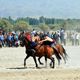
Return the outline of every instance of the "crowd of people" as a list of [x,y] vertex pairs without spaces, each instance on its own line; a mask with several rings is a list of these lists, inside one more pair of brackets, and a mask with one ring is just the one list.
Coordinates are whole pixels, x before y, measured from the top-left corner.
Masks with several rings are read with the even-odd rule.
[[[55,40],[57,44],[58,43],[65,45],[68,43],[71,43],[71,45],[79,45],[80,36],[78,32],[69,32],[65,31],[62,27],[60,30],[49,32],[37,31],[34,29],[32,30],[31,35],[35,37],[37,35],[41,38],[39,39],[43,39],[43,37],[46,33],[49,38],[50,36],[50,38]],[[17,47],[21,45],[19,45],[19,41],[18,37],[20,33],[21,32],[13,32],[15,31],[9,32],[7,33],[2,30],[0,30],[0,47]]]
[[6,33],[2,31],[0,31],[0,47],[18,47],[19,46],[18,43],[19,42],[18,38],[18,34],[14,32],[10,32]]

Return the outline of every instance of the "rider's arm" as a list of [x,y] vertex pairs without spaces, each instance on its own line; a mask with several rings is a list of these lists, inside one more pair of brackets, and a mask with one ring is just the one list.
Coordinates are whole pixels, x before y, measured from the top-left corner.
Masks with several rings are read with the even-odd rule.
[[48,41],[47,37],[46,39],[39,41],[39,43],[43,43],[44,41]]

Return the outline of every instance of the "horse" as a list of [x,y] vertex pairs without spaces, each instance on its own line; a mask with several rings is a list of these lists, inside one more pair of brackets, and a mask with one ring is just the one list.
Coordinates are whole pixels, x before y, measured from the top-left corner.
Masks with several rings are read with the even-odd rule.
[[[66,52],[65,48],[63,47],[64,46],[58,43],[57,44],[56,42],[55,47],[59,54],[63,59],[65,64],[66,64],[66,60],[68,59],[68,54]],[[39,35],[35,36],[34,35],[34,40],[35,42],[39,42],[41,39]],[[60,65],[60,60],[58,60],[58,65]],[[39,60],[40,61],[40,57]],[[42,63],[42,64],[43,64],[44,63]],[[40,63],[41,63],[41,62],[40,62]]]
[[54,56],[53,58],[52,55],[55,55],[58,60],[61,60],[61,58],[55,49],[54,49],[49,46],[41,45],[42,44],[37,44],[34,48],[34,50],[29,48],[29,44],[31,43],[31,34],[28,32],[24,32],[26,33],[21,33],[19,36],[20,44],[23,48],[24,45],[26,49],[26,53],[27,55],[24,60],[24,68],[26,65],[26,60],[31,56],[32,56],[35,62],[36,66],[37,69],[38,67],[38,63],[37,65],[36,57],[38,57],[39,63],[42,64],[40,61],[40,58],[44,56],[45,58],[46,68],[47,66],[47,58],[51,60],[53,64],[54,65],[51,65],[52,68],[56,67],[55,66]]
[[[63,58],[65,65],[66,63],[66,62],[68,59],[68,53],[67,55],[66,51],[62,45],[57,43],[55,46],[56,50],[57,48],[58,53],[61,57],[62,58]],[[60,65],[60,60],[58,60],[58,65]],[[50,62],[50,64],[51,64],[51,63]]]

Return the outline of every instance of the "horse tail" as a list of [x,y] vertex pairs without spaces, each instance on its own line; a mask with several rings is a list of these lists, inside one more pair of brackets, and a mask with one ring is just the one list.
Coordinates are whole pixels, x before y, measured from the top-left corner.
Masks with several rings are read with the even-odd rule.
[[68,58],[68,53],[67,55],[66,51],[62,45],[64,55],[67,60]]
[[61,58],[58,51],[53,47],[55,55],[58,60],[62,59]]

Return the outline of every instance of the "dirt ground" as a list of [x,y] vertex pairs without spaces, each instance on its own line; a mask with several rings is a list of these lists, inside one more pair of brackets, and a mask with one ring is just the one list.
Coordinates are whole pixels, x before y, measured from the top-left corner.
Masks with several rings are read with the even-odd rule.
[[[80,80],[80,46],[65,46],[65,50],[66,48],[67,53],[69,56],[67,63],[68,64],[64,64],[64,62],[62,59],[61,64],[60,66],[57,65],[57,61],[55,58],[56,65],[55,63],[55,68],[53,69],[49,67],[49,65],[50,61],[48,59],[48,64],[47,68],[45,68],[45,64],[43,65],[39,65],[40,67],[40,69],[36,69],[35,66],[34,62],[31,56],[26,62],[27,66],[28,67],[24,68],[23,63],[24,59],[26,55],[25,52],[25,48],[20,48],[22,47],[16,48],[1,48],[0,51],[0,80]],[[41,60],[44,64],[44,58],[43,58]]]

